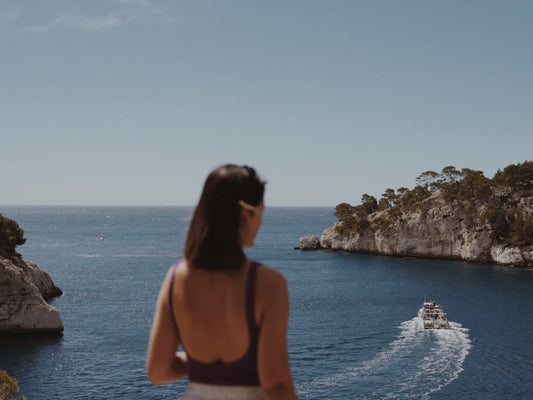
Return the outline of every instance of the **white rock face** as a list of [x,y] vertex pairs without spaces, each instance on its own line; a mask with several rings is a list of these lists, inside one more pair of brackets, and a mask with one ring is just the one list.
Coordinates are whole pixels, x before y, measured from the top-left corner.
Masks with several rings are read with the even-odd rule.
[[496,245],[491,248],[491,257],[494,262],[499,264],[508,265],[529,266],[533,266],[533,245],[525,248],[506,248],[500,245]]
[[300,243],[302,251],[303,250],[312,250],[319,249],[320,247],[320,241],[318,237],[319,236],[313,235],[311,236],[307,236],[300,238]]
[[49,275],[44,271],[37,267],[34,263],[1,258],[0,263],[0,333],[37,332],[63,332],[63,324],[56,308],[49,305],[43,298],[43,294],[48,298],[61,294],[60,290],[54,285]]
[[30,279],[33,284],[38,288],[41,294],[45,300],[61,295],[62,293],[60,289],[56,287],[53,281],[48,273],[39,267],[31,261],[23,261],[17,265],[19,265]]
[[[456,209],[438,196],[433,196],[423,206],[408,212],[404,212],[401,217],[388,224],[381,225],[377,222],[384,212],[377,212],[369,215],[369,227],[349,235],[339,233],[335,229],[339,222],[323,231],[320,240],[321,248],[342,251],[375,253],[389,255],[446,258],[477,262],[484,262],[529,267],[533,267],[533,245],[517,247],[509,247],[496,243],[492,236],[492,229],[488,222],[476,213]],[[533,212],[533,197],[522,198],[520,204],[525,213],[529,215]]]

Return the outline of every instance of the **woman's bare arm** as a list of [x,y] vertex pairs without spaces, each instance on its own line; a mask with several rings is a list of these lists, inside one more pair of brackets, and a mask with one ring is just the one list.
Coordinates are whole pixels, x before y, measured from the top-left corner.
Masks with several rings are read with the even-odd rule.
[[147,353],[147,359],[146,366],[148,377],[151,383],[156,384],[164,383],[174,381],[187,376],[188,372],[187,358],[184,352],[175,352],[180,344],[177,330],[170,313],[170,308],[168,302],[168,290],[170,282],[170,271],[166,277],[160,290],[158,298],[151,330]]
[[297,400],[290,371],[289,361],[287,349],[287,333],[289,309],[289,303],[286,279],[278,272],[270,268],[261,268],[261,284],[259,288],[262,307],[258,348],[258,367],[260,382],[267,400]]

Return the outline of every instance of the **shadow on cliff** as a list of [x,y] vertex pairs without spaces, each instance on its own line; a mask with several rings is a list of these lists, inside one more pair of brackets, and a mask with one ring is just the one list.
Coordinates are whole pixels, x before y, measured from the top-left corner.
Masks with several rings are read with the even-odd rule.
[[64,336],[60,333],[33,333],[31,334],[0,334],[1,350],[2,353],[8,353],[22,355],[34,354],[42,351],[50,347],[61,345]]

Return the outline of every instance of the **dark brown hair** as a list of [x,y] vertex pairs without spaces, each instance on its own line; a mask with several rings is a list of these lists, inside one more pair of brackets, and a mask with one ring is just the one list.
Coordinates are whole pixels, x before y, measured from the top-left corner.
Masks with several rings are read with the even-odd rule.
[[226,269],[237,269],[243,267],[245,257],[239,242],[240,208],[239,201],[243,201],[249,205],[256,206],[260,204],[263,198],[265,182],[260,179],[253,168],[246,166],[239,166],[232,164],[228,164],[219,167],[212,171],[206,180],[199,202],[195,210],[190,224],[185,246],[185,258],[193,267],[213,270]]

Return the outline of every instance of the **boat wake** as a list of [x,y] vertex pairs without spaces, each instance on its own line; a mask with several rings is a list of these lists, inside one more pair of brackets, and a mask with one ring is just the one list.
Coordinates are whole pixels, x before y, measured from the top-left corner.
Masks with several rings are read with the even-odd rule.
[[468,330],[458,323],[450,322],[450,329],[430,330],[424,330],[420,317],[416,317],[411,320],[401,323],[399,337],[389,344],[386,349],[376,354],[375,358],[363,362],[353,367],[346,367],[342,372],[313,381],[306,384],[302,394],[312,394],[312,392],[335,392],[339,390],[346,393],[350,393],[352,397],[370,399],[376,398],[383,399],[427,399],[433,393],[438,391],[457,378],[463,369],[462,365],[471,347]]

